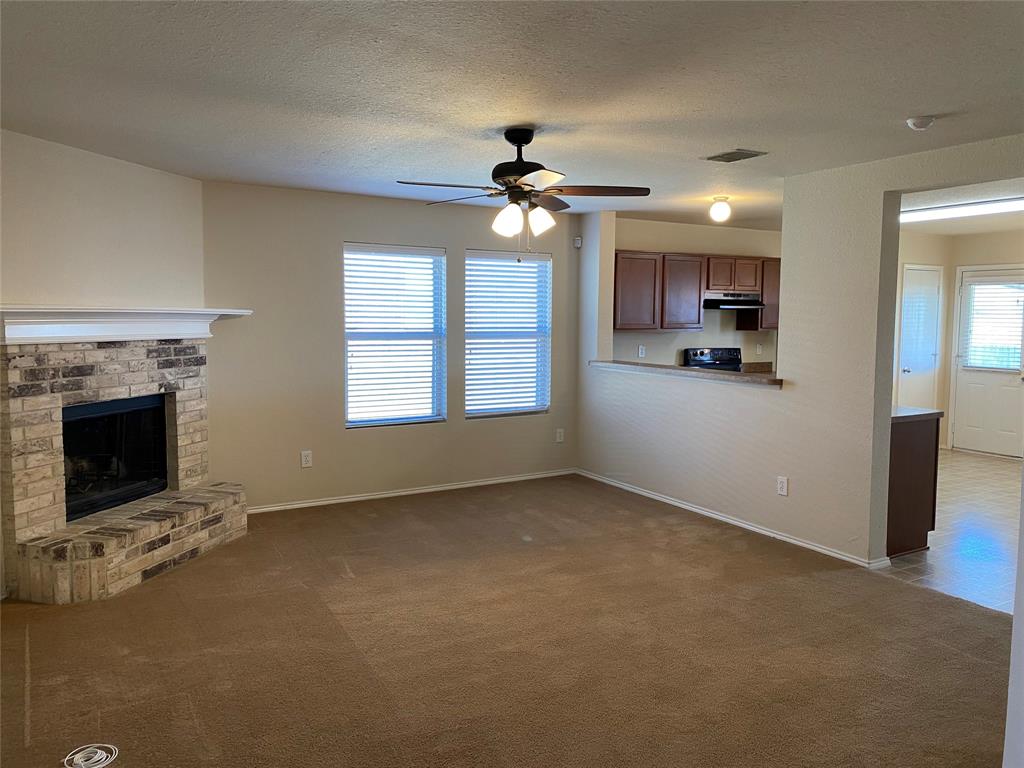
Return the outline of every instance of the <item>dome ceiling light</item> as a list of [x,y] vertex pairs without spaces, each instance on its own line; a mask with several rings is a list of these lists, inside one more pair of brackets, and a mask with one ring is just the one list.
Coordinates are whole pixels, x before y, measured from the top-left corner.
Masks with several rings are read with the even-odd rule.
[[730,217],[732,211],[731,206],[728,202],[728,196],[715,196],[712,204],[709,209],[709,215],[712,220],[718,223],[726,222]]

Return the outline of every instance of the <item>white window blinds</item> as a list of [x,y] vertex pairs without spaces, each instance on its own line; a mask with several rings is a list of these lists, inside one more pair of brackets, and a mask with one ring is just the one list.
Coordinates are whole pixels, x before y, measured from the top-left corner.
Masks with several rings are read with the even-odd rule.
[[965,280],[964,317],[961,322],[961,365],[972,368],[1003,369],[1017,370],[1021,368],[1022,334],[1024,327],[1024,283],[1020,279],[1003,281],[988,278],[976,282]]
[[442,249],[420,248],[346,243],[344,247],[344,288],[346,383],[346,426],[368,426],[442,420],[445,416],[445,366],[446,344],[445,307],[445,255]]
[[549,255],[478,251],[467,251],[465,281],[466,365],[465,406],[467,417],[547,410],[550,402],[551,336],[551,260]]

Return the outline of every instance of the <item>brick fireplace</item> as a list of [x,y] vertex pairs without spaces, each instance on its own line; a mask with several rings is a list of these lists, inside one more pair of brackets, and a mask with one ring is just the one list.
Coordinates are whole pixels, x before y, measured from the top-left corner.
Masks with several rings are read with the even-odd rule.
[[[5,583],[10,595],[35,602],[63,603],[106,598],[246,533],[245,495],[240,485],[208,482],[206,345],[204,337],[154,340],[116,340],[5,344],[0,359],[0,519],[3,534]],[[166,461],[166,489],[68,521],[66,483],[71,476],[75,493],[84,485],[93,486],[102,477],[128,476],[122,460],[110,459],[103,472],[75,466],[82,460],[66,456],[63,418],[80,404],[127,403],[110,411],[123,411],[137,398],[148,398],[148,407],[162,407],[164,422],[154,433],[167,443],[153,453]]]

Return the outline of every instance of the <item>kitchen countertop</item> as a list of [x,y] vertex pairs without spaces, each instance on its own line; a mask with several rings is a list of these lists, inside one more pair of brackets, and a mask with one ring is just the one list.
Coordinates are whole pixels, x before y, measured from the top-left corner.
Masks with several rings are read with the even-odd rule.
[[645,374],[666,375],[736,384],[764,386],[778,388],[782,388],[783,380],[779,379],[773,371],[742,371],[738,372],[714,370],[665,364],[644,363],[632,361],[604,360],[592,360],[587,364],[593,368],[614,370]]
[[895,406],[892,411],[892,422],[904,422],[935,419],[940,418],[944,416],[944,412],[936,409],[911,407]]

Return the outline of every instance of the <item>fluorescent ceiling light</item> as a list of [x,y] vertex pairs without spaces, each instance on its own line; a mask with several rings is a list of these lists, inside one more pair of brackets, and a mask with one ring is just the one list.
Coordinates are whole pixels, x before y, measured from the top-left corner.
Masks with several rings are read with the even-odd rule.
[[992,201],[988,201],[904,211],[900,213],[900,223],[906,223],[950,219],[992,214],[1018,212],[1024,211],[1024,198],[1015,198]]

